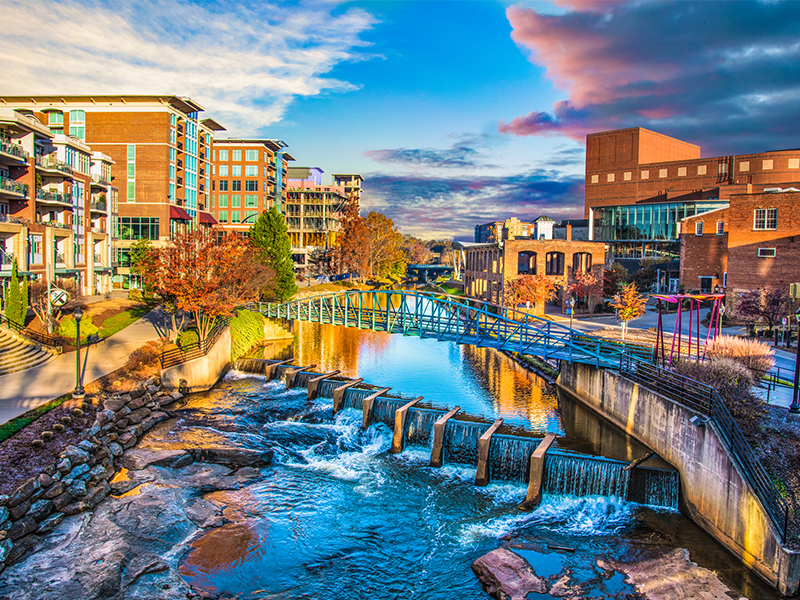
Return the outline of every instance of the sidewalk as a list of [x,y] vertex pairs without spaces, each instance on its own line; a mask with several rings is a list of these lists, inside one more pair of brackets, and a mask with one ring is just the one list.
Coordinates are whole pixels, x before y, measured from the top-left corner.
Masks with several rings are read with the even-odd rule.
[[[73,352],[60,355],[45,365],[0,377],[0,423],[4,423],[11,419],[64,394],[74,390],[76,381],[76,354]],[[154,323],[163,322],[161,315],[161,307],[158,307],[128,327],[99,343],[90,347],[81,349],[81,366],[84,373],[83,380],[85,384],[101,377],[124,365],[133,351],[145,343],[159,338]]]

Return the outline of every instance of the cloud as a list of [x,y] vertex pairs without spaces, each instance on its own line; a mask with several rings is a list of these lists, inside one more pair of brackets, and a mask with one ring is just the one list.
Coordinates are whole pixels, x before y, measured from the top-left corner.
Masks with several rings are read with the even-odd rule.
[[446,169],[461,168],[494,168],[498,165],[487,164],[485,155],[481,150],[487,145],[485,136],[466,136],[446,149],[436,149],[432,148],[414,149],[403,148],[393,149],[374,150],[363,152],[364,156],[380,163],[389,163],[398,164],[409,167],[442,168]]
[[569,218],[584,218],[584,182],[582,176],[565,176],[549,171],[535,170],[526,173],[508,176],[462,177],[428,177],[379,173],[366,174],[362,202],[362,212],[376,210],[390,216],[402,231],[426,239],[453,238],[469,242],[473,239],[475,225],[513,216],[526,220],[532,220],[544,213],[557,220]]
[[800,27],[800,13],[795,2],[724,1],[708,2],[677,2],[658,0],[643,2],[585,2],[581,0],[563,0],[559,3],[570,10],[562,15],[544,14],[517,5],[506,9],[514,41],[530,55],[530,61],[545,68],[547,77],[568,96],[547,111],[537,110],[499,123],[499,132],[518,135],[565,135],[582,142],[586,133],[641,125],[700,144],[706,150],[725,153],[763,150],[797,145],[800,123],[793,115],[800,97],[800,41],[796,33]]
[[324,77],[336,64],[368,58],[359,35],[374,24],[374,19],[363,10],[353,9],[332,16],[331,7],[302,2],[283,6],[268,2],[230,3],[221,0],[203,4],[181,0],[145,0],[141,2],[103,4],[89,0],[0,0],[4,23],[0,37],[0,61],[3,65],[3,92],[10,95],[93,94],[173,94],[190,96],[204,107],[233,134],[251,132],[278,121],[294,98],[358,89],[349,82]]

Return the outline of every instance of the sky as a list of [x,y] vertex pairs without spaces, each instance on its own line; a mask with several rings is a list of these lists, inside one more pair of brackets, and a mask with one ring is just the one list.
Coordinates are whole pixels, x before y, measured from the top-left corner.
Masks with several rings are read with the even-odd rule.
[[515,216],[526,221],[545,214],[557,220],[583,217],[585,134],[639,125],[701,146],[703,157],[800,147],[800,1],[555,0],[518,3],[486,0],[412,1],[387,0],[254,2],[159,0],[104,2],[97,0],[0,0],[0,64],[4,65],[0,94],[172,94],[191,97],[228,130],[222,136],[279,138],[287,143],[297,166],[318,166],[326,173],[359,173],[365,178],[361,212],[377,209],[393,219],[401,232],[425,238],[472,240],[474,225]]

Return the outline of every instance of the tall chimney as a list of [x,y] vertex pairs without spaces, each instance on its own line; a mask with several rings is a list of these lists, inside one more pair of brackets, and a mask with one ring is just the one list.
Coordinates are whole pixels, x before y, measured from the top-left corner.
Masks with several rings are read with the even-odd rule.
[[572,228],[571,224],[567,224],[566,227],[565,238],[567,241],[571,241],[572,237]]

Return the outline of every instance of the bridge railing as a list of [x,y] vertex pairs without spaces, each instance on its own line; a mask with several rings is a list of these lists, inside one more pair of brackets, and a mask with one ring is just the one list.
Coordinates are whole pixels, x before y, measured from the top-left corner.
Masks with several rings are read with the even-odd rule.
[[716,390],[710,386],[653,364],[638,360],[634,357],[623,355],[620,360],[619,369],[625,376],[662,395],[693,410],[713,422],[731,456],[744,477],[755,493],[776,530],[784,543],[789,539],[790,511],[787,501],[781,494],[769,476],[726,405]]

